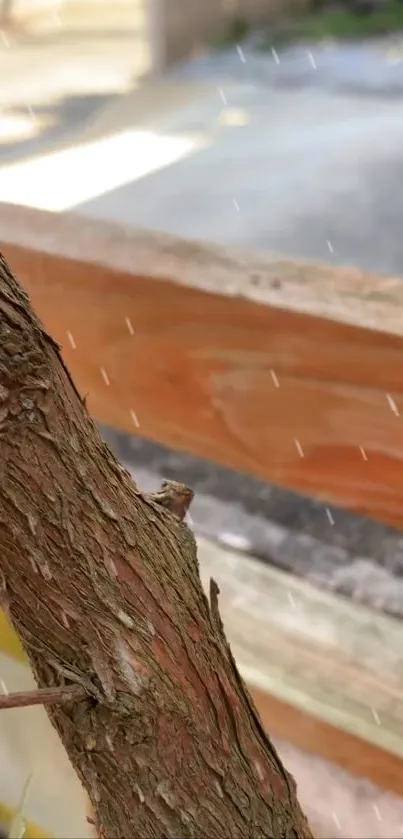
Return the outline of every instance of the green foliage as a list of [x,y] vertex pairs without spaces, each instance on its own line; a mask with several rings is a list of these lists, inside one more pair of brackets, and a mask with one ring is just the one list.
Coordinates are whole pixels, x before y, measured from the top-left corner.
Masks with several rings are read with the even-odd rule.
[[231,21],[223,33],[215,40],[214,45],[218,47],[230,46],[243,41],[247,36],[250,30],[250,27],[246,20],[240,17],[234,17]]
[[391,0],[369,14],[357,14],[345,7],[330,7],[298,17],[287,25],[268,35],[263,40],[261,47],[264,51],[276,44],[294,41],[318,41],[326,39],[356,40],[366,37],[375,37],[398,31],[403,31],[403,2],[396,0]]

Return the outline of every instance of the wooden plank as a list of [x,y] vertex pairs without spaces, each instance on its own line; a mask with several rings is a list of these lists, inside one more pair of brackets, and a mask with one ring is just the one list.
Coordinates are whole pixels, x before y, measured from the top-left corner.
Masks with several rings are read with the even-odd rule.
[[198,539],[202,579],[207,591],[210,575],[216,579],[220,587],[220,609],[228,638],[239,668],[251,691],[268,730],[274,735],[289,740],[301,748],[318,753],[351,771],[369,777],[379,785],[403,793],[403,623],[312,587],[308,584],[251,559],[247,562],[240,555]]
[[[212,544],[199,537],[198,548],[202,579],[207,592],[210,575],[221,585],[220,609],[232,650],[266,728],[271,735],[289,742],[306,752],[321,756],[356,775],[369,778],[379,786],[403,796],[403,707],[401,701],[403,690],[403,623],[314,588],[302,581]],[[28,668],[26,677],[16,663],[11,669],[4,657],[2,667],[9,689],[28,689],[33,681]],[[27,662],[19,647],[9,647],[10,634],[4,633],[5,617],[0,625],[0,649],[10,657]],[[18,713],[18,724],[28,725],[26,711]],[[30,710],[31,715],[37,715],[39,725],[39,711],[35,708]],[[21,681],[16,684],[14,671],[18,673]]]
[[403,505],[402,469],[403,437],[401,425],[403,342],[400,332],[403,283],[347,271],[265,257],[231,255],[228,251],[146,233],[130,234],[110,225],[23,209],[0,209],[0,236],[6,256],[32,296],[34,304],[49,330],[63,345],[67,363],[95,418],[103,423],[200,455],[275,483],[401,527]]

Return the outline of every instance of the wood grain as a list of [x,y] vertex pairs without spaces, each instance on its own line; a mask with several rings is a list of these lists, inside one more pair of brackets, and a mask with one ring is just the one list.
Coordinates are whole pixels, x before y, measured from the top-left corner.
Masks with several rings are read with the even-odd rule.
[[370,778],[379,785],[403,795],[403,709],[401,701],[403,690],[403,623],[319,590],[300,580],[250,559],[247,563],[241,555],[199,539],[199,555],[203,583],[207,591],[210,575],[216,579],[221,590],[219,605],[226,632],[239,668],[251,691],[263,720],[272,734],[292,742],[305,750],[319,754],[353,772]]
[[64,357],[81,392],[88,395],[88,406],[97,421],[184,450],[317,498],[328,504],[340,505],[401,528],[403,516],[403,487],[402,483],[403,431],[400,411],[403,407],[403,338],[243,298],[208,292],[181,282],[129,273],[4,243],[4,251],[13,268],[29,292],[37,310],[50,332],[63,346]]

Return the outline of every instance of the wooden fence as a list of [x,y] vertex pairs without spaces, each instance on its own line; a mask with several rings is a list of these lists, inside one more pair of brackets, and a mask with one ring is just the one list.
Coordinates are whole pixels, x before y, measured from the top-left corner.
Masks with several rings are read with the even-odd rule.
[[[342,506],[399,528],[402,524],[403,390],[403,283],[397,278],[383,278],[354,271],[207,246],[153,233],[133,233],[110,224],[0,204],[0,240],[4,252],[48,330],[63,346],[63,356],[96,421],[198,455],[316,498],[322,503]],[[315,589],[284,574],[200,540],[202,579],[211,574],[221,583],[223,617],[236,658],[270,732],[320,754],[403,795],[402,755],[403,623]],[[3,622],[0,628],[0,649],[13,659],[22,655],[15,638]]]

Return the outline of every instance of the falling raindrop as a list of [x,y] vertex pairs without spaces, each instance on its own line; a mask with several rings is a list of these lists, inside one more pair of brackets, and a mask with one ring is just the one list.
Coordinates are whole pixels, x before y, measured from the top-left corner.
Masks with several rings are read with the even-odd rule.
[[332,814],[333,821],[338,829],[339,830],[341,830],[341,825],[337,815],[334,811]]
[[137,416],[134,410],[132,409],[131,408],[130,413],[131,417],[134,424],[138,429],[140,426]]
[[386,396],[389,406],[394,414],[397,416],[400,416],[400,414],[397,406],[395,401],[392,396],[388,393],[387,392]]
[[316,70],[317,68],[317,67],[314,56],[313,56],[312,52],[308,51],[307,54],[312,67],[312,68]]
[[374,708],[371,709],[372,713],[372,714],[377,725],[380,726],[381,724],[380,718],[378,713],[376,709]]
[[76,343],[74,338],[71,332],[69,331],[67,331],[67,336],[70,344],[73,350],[77,349],[76,348]]
[[375,803],[373,806],[373,810],[378,822],[380,822],[382,821],[382,817],[378,806]]
[[132,324],[129,318],[127,317],[126,316],[125,321],[126,325],[131,336],[135,334],[134,331]]
[[280,388],[279,381],[275,372],[271,368],[270,373],[271,377],[276,388]]
[[298,453],[301,458],[304,458],[304,452],[300,443],[298,439],[294,439],[294,443]]
[[242,48],[239,46],[241,45],[236,45],[236,48],[240,59],[242,63],[246,63],[246,61]]
[[110,381],[107,373],[104,368],[100,367],[101,374],[105,382],[105,384],[109,386],[110,385]]
[[329,508],[326,508],[326,514],[331,525],[333,526],[335,522],[332,514]]

